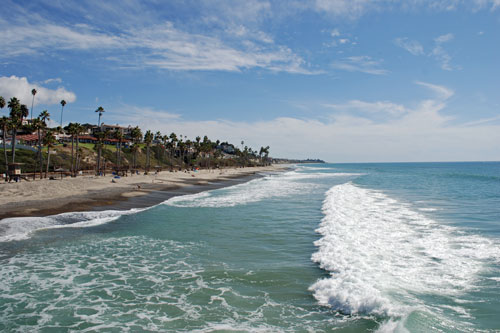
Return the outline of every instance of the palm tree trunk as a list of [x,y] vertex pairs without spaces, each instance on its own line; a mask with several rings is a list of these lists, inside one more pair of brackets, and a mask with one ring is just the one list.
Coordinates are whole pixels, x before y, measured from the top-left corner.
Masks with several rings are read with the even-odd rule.
[[46,179],[48,176],[50,161],[50,147],[48,144],[47,149],[47,163],[45,177]]
[[39,154],[40,170],[40,179],[42,179],[43,175],[43,159],[42,146],[41,131],[42,130],[38,129],[38,150]]
[[15,163],[15,148],[16,142],[17,126],[12,130],[12,143],[11,141],[12,149],[12,163]]
[[150,162],[150,148],[148,144],[147,146],[147,159],[146,168],[146,172],[149,172]]
[[79,151],[79,135],[76,135],[76,153],[75,170],[75,177],[79,170],[79,160],[80,156]]
[[100,171],[101,157],[101,148],[100,143],[98,148],[97,165],[97,175],[100,176],[100,173],[101,169]]
[[72,142],[71,151],[71,172],[72,178],[74,175],[74,137],[72,134],[71,138]]
[[6,147],[6,134],[7,126],[4,126],[3,129],[3,148],[4,152],[5,170],[6,177],[5,179],[7,182],[8,168],[8,157]]

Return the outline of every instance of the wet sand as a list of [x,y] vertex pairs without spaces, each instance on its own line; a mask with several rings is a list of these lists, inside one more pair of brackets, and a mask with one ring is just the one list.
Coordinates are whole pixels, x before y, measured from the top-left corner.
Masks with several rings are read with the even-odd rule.
[[166,172],[116,179],[114,184],[112,176],[74,179],[52,180],[45,180],[12,184],[0,184],[0,219],[11,217],[36,216],[45,216],[76,211],[125,210],[152,206],[179,195],[192,194],[246,182],[262,175],[262,173],[283,171],[286,167],[281,166],[228,169],[212,171],[204,170],[194,173],[175,172],[177,173]]

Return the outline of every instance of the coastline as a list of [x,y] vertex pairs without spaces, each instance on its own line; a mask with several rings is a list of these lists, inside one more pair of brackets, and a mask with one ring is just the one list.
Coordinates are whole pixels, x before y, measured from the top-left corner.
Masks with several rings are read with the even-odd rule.
[[157,174],[141,175],[132,176],[115,179],[111,176],[66,178],[61,180],[43,180],[27,182],[0,184],[0,220],[13,217],[23,217],[46,216],[69,212],[83,211],[126,210],[133,208],[143,208],[153,206],[178,195],[192,194],[243,183],[259,177],[266,172],[278,172],[286,170],[289,166],[283,165],[273,165],[266,167],[233,168],[212,170],[200,170],[196,172],[174,172],[164,171]]

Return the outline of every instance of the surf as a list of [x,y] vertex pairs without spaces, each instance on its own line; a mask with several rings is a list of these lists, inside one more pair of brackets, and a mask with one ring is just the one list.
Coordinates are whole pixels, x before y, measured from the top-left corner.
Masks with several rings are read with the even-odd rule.
[[321,238],[315,242],[317,250],[311,257],[321,268],[329,272],[329,277],[317,281],[309,288],[320,305],[327,306],[345,315],[373,316],[388,319],[384,327],[400,327],[401,322],[410,315],[416,317],[415,312],[436,313],[436,309],[449,313],[449,306],[438,302],[431,304],[425,299],[430,295],[436,299],[445,298],[454,300],[454,312],[467,314],[467,309],[460,305],[461,297],[476,284],[480,272],[490,263],[498,263],[500,258],[498,246],[493,240],[440,223],[414,209],[410,204],[399,201],[379,191],[360,187],[350,182],[334,186],[328,190],[322,206],[323,218],[317,231]]

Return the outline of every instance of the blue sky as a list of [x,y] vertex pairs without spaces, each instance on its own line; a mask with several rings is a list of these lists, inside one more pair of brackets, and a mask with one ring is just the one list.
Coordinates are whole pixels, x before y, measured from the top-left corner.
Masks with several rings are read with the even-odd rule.
[[55,121],[60,117],[60,99],[66,99],[64,122],[97,123],[95,109],[101,105],[105,110],[103,122],[186,135],[191,138],[199,135],[238,143],[242,140],[256,149],[270,144],[272,156],[295,158],[321,158],[331,162],[500,160],[500,0],[372,0],[351,0],[269,1],[265,0],[127,1],[116,2],[94,1],[3,1],[0,22],[2,45],[0,56],[0,94],[6,98],[16,96],[31,107],[31,89],[36,87],[35,114],[47,108]]

